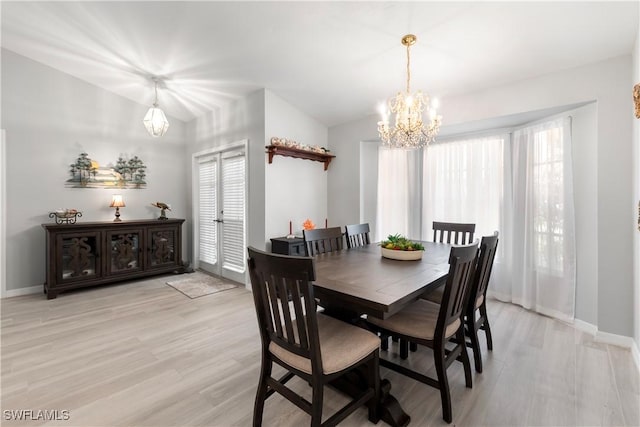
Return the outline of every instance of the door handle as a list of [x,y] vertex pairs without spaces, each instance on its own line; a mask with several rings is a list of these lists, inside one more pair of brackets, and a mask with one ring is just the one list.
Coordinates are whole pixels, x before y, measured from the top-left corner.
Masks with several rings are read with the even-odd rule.
[[224,220],[220,219],[216,219],[212,221],[219,223],[224,223]]

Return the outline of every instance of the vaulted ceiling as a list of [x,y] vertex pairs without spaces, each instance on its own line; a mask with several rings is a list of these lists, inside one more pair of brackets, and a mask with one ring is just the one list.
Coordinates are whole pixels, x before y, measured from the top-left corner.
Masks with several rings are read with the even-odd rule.
[[160,76],[159,103],[167,113],[185,122],[221,107],[259,88],[267,88],[328,126],[355,120],[376,112],[378,104],[405,87],[406,53],[399,40],[405,33],[416,33],[419,42],[411,49],[412,87],[439,97],[477,90],[627,54],[632,52],[640,19],[639,2],[205,2],[1,2],[2,47],[35,60],[140,103],[153,103],[153,76]]

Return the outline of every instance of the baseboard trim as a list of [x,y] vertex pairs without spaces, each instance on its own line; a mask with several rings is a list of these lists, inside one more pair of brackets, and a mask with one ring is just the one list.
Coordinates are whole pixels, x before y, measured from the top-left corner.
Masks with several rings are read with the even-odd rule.
[[38,286],[33,286],[25,288],[14,289],[10,290],[6,290],[2,296],[3,299],[8,298],[27,295],[41,293],[43,292],[43,285],[36,285]]
[[595,341],[598,342],[617,346],[629,349],[631,349],[635,343],[633,338],[616,334],[598,331],[595,336]]
[[595,337],[598,332],[598,330],[597,326],[579,319],[575,319],[573,323],[576,329],[589,334],[594,337]]

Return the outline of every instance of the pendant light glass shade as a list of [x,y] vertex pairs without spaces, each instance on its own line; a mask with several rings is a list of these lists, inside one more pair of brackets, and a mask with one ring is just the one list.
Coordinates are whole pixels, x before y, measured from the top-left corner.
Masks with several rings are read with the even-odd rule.
[[169,128],[169,124],[163,111],[159,108],[157,108],[157,104],[154,104],[154,107],[150,107],[143,120],[144,125],[149,133],[153,137],[159,137],[164,135]]
[[143,121],[144,126],[152,137],[161,137],[166,133],[169,127],[169,123],[163,111],[158,107],[157,90],[157,79],[154,79],[155,85],[155,100],[153,106],[149,109],[144,118]]

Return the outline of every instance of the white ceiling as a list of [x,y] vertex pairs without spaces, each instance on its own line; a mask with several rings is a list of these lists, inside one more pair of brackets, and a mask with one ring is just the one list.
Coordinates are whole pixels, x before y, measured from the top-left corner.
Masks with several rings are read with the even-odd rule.
[[638,1],[610,2],[224,2],[1,2],[2,47],[43,63],[139,103],[153,103],[152,75],[160,76],[164,82],[159,90],[159,105],[175,118],[186,121],[217,109],[257,89],[265,87],[330,127],[375,113],[379,103],[405,87],[406,52],[399,39],[408,32],[416,34],[419,42],[412,48],[412,87],[439,97],[477,90],[631,53],[640,22]]

